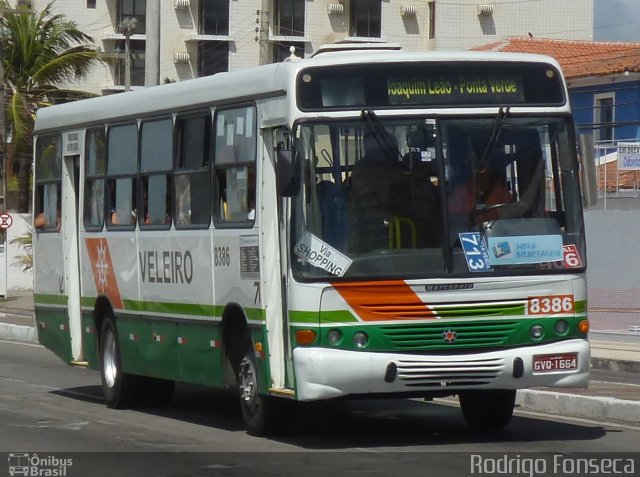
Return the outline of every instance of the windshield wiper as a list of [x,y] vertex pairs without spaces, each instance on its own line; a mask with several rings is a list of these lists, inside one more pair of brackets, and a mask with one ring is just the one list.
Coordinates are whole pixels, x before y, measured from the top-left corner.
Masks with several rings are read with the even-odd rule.
[[387,157],[392,161],[396,161],[401,164],[402,158],[398,145],[390,136],[387,130],[382,125],[376,114],[372,110],[361,110],[361,117],[374,136],[380,148]]
[[476,168],[476,173],[484,171],[489,155],[493,150],[501,133],[505,120],[509,113],[510,108],[508,106],[506,109],[500,106],[497,116],[495,120],[490,138],[484,149],[482,154],[479,159]]

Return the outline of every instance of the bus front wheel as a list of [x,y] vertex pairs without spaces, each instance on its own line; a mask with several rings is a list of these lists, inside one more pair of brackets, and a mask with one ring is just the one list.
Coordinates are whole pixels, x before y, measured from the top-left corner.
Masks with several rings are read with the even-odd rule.
[[111,317],[106,317],[101,328],[100,341],[100,345],[101,377],[103,392],[107,406],[111,408],[121,409],[135,405],[139,392],[139,384],[136,376],[123,372],[121,364],[121,359],[120,346],[115,323]]
[[465,420],[471,429],[481,431],[490,431],[499,430],[505,427],[509,422],[513,414],[515,404],[516,390],[474,390],[459,393],[459,401]]
[[287,426],[285,404],[281,399],[260,394],[258,382],[258,369],[256,364],[255,353],[249,339],[237,369],[240,403],[243,420],[248,432],[255,435],[263,436],[284,434]]

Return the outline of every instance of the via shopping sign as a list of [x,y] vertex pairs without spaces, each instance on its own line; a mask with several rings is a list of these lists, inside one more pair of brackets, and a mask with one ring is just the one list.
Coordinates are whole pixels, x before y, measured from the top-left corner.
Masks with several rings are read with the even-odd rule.
[[618,170],[640,170],[640,142],[633,143],[618,143]]

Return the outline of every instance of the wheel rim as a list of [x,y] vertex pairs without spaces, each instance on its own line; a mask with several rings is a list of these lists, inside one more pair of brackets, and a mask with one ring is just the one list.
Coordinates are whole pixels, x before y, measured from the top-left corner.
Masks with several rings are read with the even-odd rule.
[[259,404],[257,380],[257,375],[255,366],[251,359],[245,356],[240,364],[239,373],[239,383],[240,399],[242,407],[246,414],[250,416],[254,416],[258,412]]
[[114,385],[117,377],[116,350],[116,344],[114,336],[111,330],[107,330],[105,335],[103,353],[103,373],[106,385],[111,389]]

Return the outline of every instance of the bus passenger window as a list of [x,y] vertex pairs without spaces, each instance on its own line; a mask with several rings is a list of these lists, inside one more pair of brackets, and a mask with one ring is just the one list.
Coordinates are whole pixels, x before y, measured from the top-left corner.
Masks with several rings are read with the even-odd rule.
[[177,136],[177,156],[176,167],[174,171],[174,217],[176,228],[203,227],[210,225],[211,215],[211,184],[209,164],[210,160],[210,142],[211,120],[210,112],[206,111],[177,118],[176,122]]
[[137,156],[137,124],[128,124],[124,125],[111,127],[108,132],[108,159],[107,168],[108,206],[109,210],[108,221],[108,226],[116,226],[129,229],[136,223],[138,212],[135,205],[136,190]]
[[85,147],[85,183],[84,216],[84,223],[85,229],[90,230],[97,231],[102,229],[104,221],[104,195],[106,156],[106,140],[104,127],[102,126],[96,128],[88,129],[86,134]]
[[36,148],[36,201],[34,205],[34,227],[38,230],[55,232],[60,230],[61,201],[62,144],[61,137],[56,135],[38,137]]
[[250,226],[255,219],[256,201],[256,165],[257,135],[255,117],[255,108],[251,106],[217,112],[216,123],[214,129],[216,135],[215,148],[215,176],[218,194],[215,218],[217,223],[234,223],[243,226]]
[[140,138],[140,180],[142,192],[142,201],[140,213],[137,217],[141,228],[151,227],[156,228],[167,228],[171,223],[171,174],[173,162],[173,122],[171,117],[159,120],[146,121],[142,123]]

